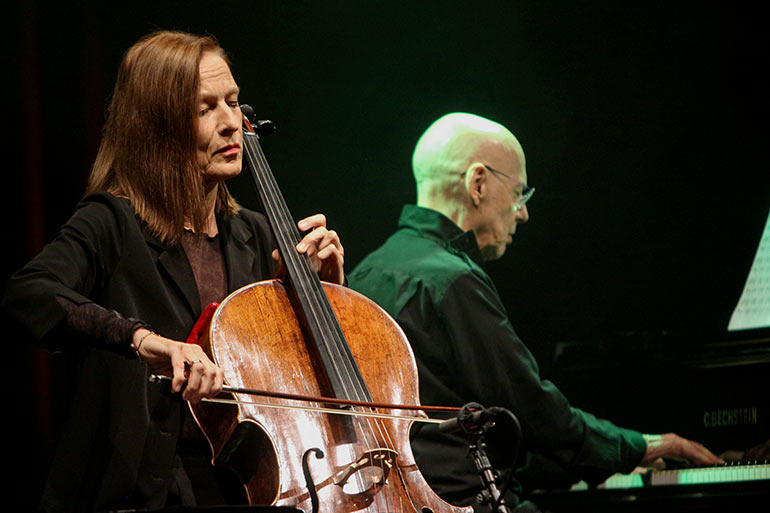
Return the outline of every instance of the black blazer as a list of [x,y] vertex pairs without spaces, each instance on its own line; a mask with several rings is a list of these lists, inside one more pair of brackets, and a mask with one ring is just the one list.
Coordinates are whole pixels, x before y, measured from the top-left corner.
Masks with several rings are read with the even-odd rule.
[[[146,323],[156,332],[171,339],[185,340],[200,312],[200,301],[194,275],[181,245],[164,246],[138,218],[128,200],[102,193],[84,197],[72,217],[41,253],[10,279],[3,300],[4,311],[23,326],[39,345],[51,350],[78,351],[82,366],[69,418],[63,432],[40,505],[50,511],[86,511],[131,508],[162,508],[174,469],[176,446],[180,434],[183,404],[162,394],[157,386],[148,386],[148,370],[126,345],[106,347],[103,342],[56,336],[58,327],[65,315],[55,296],[65,297],[78,305],[90,301]],[[275,266],[270,255],[276,244],[264,216],[242,208],[239,214],[217,219],[230,291],[274,276]]]

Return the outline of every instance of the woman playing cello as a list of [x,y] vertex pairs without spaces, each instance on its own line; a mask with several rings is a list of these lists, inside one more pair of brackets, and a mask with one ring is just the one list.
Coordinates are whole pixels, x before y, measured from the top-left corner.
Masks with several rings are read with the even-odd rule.
[[[224,183],[241,172],[243,138],[237,88],[224,52],[214,39],[177,32],[158,32],[145,37],[127,51],[120,66],[101,145],[90,177],[86,196],[52,242],[10,280],[2,303],[7,313],[27,329],[38,344],[48,349],[76,352],[80,363],[75,395],[41,501],[43,511],[86,511],[227,503],[219,478],[208,463],[208,448],[183,404],[165,395],[147,379],[150,372],[172,375],[174,389],[191,402],[219,394],[223,380],[222,372],[197,345],[182,343],[204,306],[249,283],[275,275],[274,240],[264,216],[238,206]],[[309,232],[296,248],[309,256],[321,279],[338,284],[343,282],[343,248],[336,233],[326,228],[323,214],[299,221],[298,229]]]

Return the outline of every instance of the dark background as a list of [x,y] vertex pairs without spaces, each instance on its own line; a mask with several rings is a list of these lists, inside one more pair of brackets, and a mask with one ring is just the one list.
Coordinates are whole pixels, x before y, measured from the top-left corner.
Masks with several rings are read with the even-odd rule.
[[[554,347],[562,341],[614,340],[615,334],[702,333],[705,339],[720,338],[741,291],[770,207],[770,174],[767,169],[767,47],[759,7],[742,7],[738,3],[577,1],[573,2],[305,1],[156,1],[121,3],[28,1],[7,11],[3,61],[7,133],[4,157],[6,244],[2,282],[49,241],[80,199],[98,144],[106,107],[121,54],[142,35],[162,27],[215,35],[231,56],[244,101],[280,128],[262,144],[296,218],[322,210],[343,239],[349,271],[393,230],[402,204],[415,201],[409,162],[415,141],[433,120],[450,111],[470,111],[503,123],[519,137],[527,156],[529,181],[538,191],[529,204],[530,222],[520,229],[504,258],[488,266],[519,333],[535,352],[546,375],[551,376]],[[34,504],[66,402],[67,370],[60,359],[6,337],[6,368],[16,390],[12,393],[14,462],[24,480],[29,504]],[[259,208],[245,174],[232,182],[233,191],[244,205]]]

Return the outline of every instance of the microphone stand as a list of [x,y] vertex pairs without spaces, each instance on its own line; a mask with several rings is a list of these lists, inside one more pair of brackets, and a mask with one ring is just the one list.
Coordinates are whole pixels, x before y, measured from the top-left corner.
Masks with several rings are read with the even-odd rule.
[[[486,453],[486,445],[483,440],[489,428],[493,426],[495,417],[503,413],[513,416],[513,414],[502,408],[496,408],[484,409],[479,403],[470,403],[463,406],[458,414],[457,420],[448,421],[448,426],[443,430],[447,432],[457,430],[461,431],[467,435],[469,443],[468,456],[473,462],[478,472],[484,488],[477,496],[477,501],[481,504],[488,504],[494,513],[511,513],[504,500],[500,489],[497,484],[497,473],[492,466]],[[477,413],[470,413],[473,409]]]
[[469,434],[469,456],[473,461],[485,489],[478,494],[477,501],[481,504],[489,504],[493,512],[498,513],[511,513],[505,502],[497,485],[496,478],[497,473],[493,468],[486,454],[483,438],[489,425]]

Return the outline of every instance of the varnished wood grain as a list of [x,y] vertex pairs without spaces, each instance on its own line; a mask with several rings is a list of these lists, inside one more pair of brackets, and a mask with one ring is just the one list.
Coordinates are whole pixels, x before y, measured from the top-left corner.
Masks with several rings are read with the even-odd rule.
[[[302,456],[308,449],[319,448],[324,451],[324,458],[309,457],[308,462],[323,511],[402,512],[470,513],[470,509],[451,506],[435,495],[425,482],[414,461],[408,437],[410,420],[366,420],[316,412],[288,410],[241,405],[236,408],[223,407],[219,415],[212,410],[221,406],[200,404],[193,411],[211,443],[215,457],[226,447],[237,426],[245,422],[254,423],[262,432],[251,445],[258,448],[260,462],[253,476],[247,476],[246,487],[251,503],[290,505],[311,512],[310,499],[302,471]],[[306,339],[281,282],[275,280],[250,285],[235,292],[222,302],[202,343],[213,359],[224,371],[227,385],[315,396],[325,395],[323,369],[310,357]],[[340,286],[324,284],[324,289],[374,401],[401,404],[419,404],[417,370],[411,349],[401,329],[386,312],[360,294]],[[384,486],[374,486],[360,493],[350,495],[333,483],[335,476],[366,451],[379,448],[389,448],[397,452],[396,464]],[[353,440],[339,436],[341,423],[353,424]],[[303,405],[300,401],[260,397],[262,402]],[[415,413],[397,409],[391,413],[407,415]],[[239,395],[242,401],[254,400],[246,395]]]

